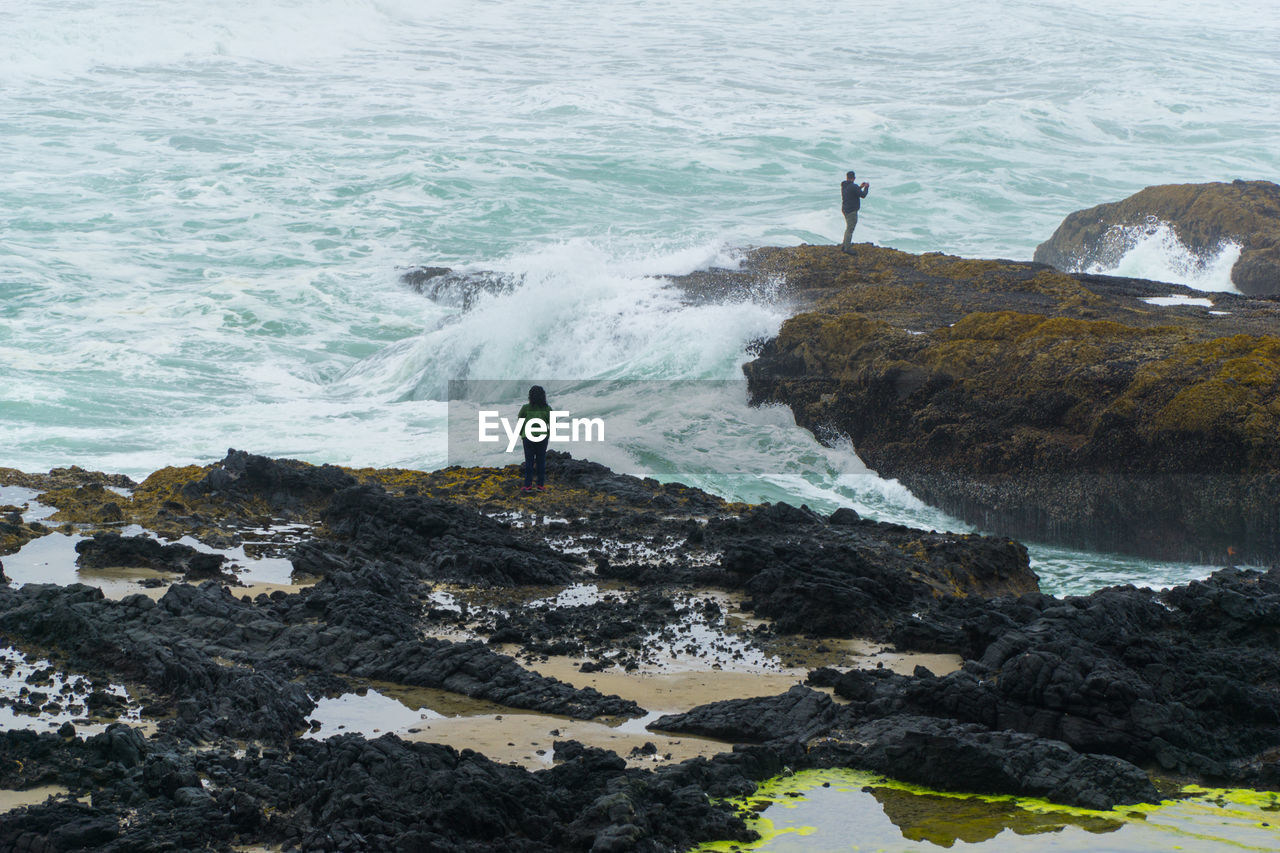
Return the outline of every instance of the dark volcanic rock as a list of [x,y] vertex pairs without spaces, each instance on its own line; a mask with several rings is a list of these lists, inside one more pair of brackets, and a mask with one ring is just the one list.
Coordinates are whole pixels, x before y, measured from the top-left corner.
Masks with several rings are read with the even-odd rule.
[[1107,753],[1141,764],[1218,780],[1268,777],[1275,769],[1274,750],[1280,743],[1280,654],[1280,569],[1263,573],[1225,569],[1208,579],[1164,592],[1118,587],[1063,600],[1041,595],[984,603],[957,600],[942,602],[922,619],[907,619],[894,634],[901,646],[953,651],[971,658],[961,670],[941,678],[907,678],[884,672],[849,672],[836,681],[836,689],[863,715],[930,714],[1062,740],[1080,751]]
[[1238,243],[1242,251],[1231,272],[1232,282],[1247,295],[1280,296],[1280,185],[1267,181],[1235,181],[1228,183],[1216,183],[1152,186],[1118,202],[1104,204],[1068,215],[1050,239],[1036,248],[1035,260],[1069,271],[1078,271],[1096,264],[1112,267],[1140,239],[1161,225],[1170,226],[1181,242],[1201,257],[1216,255],[1227,241]]
[[[994,730],[982,725],[940,718],[901,714],[879,719],[863,715],[864,705],[838,706],[826,695],[798,685],[780,696],[717,702],[696,708],[684,714],[664,716],[650,724],[649,728],[751,743],[766,743],[791,755],[800,767],[855,767],[938,788],[1044,797],[1065,804],[1105,810],[1121,803],[1156,802],[1160,798],[1145,773],[1133,764],[1111,756],[1082,754],[1064,743],[1014,731]],[[860,674],[874,677],[880,671]]]
[[1038,589],[1036,576],[1029,568],[1025,548],[1009,540],[961,534],[941,534],[843,516],[826,520],[805,509],[777,504],[752,509],[741,517],[709,521],[704,540],[722,551],[718,574],[703,573],[702,579],[742,590],[751,597],[748,605],[757,615],[772,618],[780,631],[823,635],[881,637],[897,618],[931,603],[937,596],[1018,594]]
[[656,480],[617,473],[602,465],[586,460],[575,459],[567,453],[552,451],[547,456],[547,477],[559,487],[566,486],[587,490],[595,496],[614,499],[623,506],[640,507],[657,511],[679,510],[684,513],[722,513],[726,506],[724,500],[701,490],[678,483],[659,484]]
[[492,624],[478,627],[484,633],[489,633],[489,643],[519,643],[529,654],[591,656],[602,658],[618,648],[634,649],[636,654],[644,655],[646,642],[651,636],[667,636],[680,619],[680,608],[671,597],[658,590],[648,590],[635,596],[606,596],[598,601],[575,605],[559,605],[554,600],[514,606],[493,618]]
[[[0,641],[20,643],[88,676],[73,700],[117,714],[103,680],[123,680],[161,720],[152,740],[122,725],[85,740],[69,725],[55,734],[0,733],[0,787],[61,784],[77,795],[93,792],[92,806],[65,799],[5,816],[0,849],[173,850],[265,843],[309,850],[670,850],[713,838],[750,838],[733,811],[707,797],[741,796],[785,767],[856,766],[937,787],[1030,795],[1091,807],[1150,800],[1155,795],[1138,764],[1219,783],[1279,786],[1280,572],[1222,571],[1209,580],[1162,592],[1119,588],[1065,601],[1039,593],[1023,547],[1007,539],[921,531],[782,504],[743,508],[686,487],[625,477],[558,454],[551,458],[559,486],[522,526],[502,524],[478,510],[510,512],[503,469],[452,469],[443,472],[347,471],[232,453],[221,464],[154,475],[120,506],[126,518],[154,510],[178,526],[292,518],[309,526],[295,563],[322,580],[298,592],[238,598],[220,584],[175,585],[157,602],[139,595],[112,602],[88,586],[0,586]],[[571,742],[556,743],[556,766],[533,773],[437,745],[347,736],[320,742],[302,739],[319,698],[378,681],[449,690],[515,707],[578,717],[640,715],[636,704],[544,678],[479,642],[455,643],[425,635],[442,611],[429,597],[436,580],[461,580],[489,604],[546,599],[547,590],[496,587],[586,579],[571,551],[588,552],[600,577],[624,578],[641,587],[577,607],[517,606],[491,626],[493,639],[520,641],[528,652],[638,655],[648,635],[676,638],[690,612],[722,620],[721,606],[699,586],[743,591],[755,613],[774,622],[757,633],[868,634],[910,649],[959,653],[969,660],[954,674],[816,671],[810,681],[834,688],[846,703],[799,685],[784,695],[715,703],[657,721],[655,728],[730,739],[735,751],[652,771],[628,770],[620,757]],[[174,565],[191,555],[139,538],[98,536],[81,549],[85,560]],[[32,708],[71,701],[46,689],[51,670],[34,676],[23,701]],[[89,484],[70,494],[90,516],[109,498]],[[1055,412],[1060,403],[1045,397],[1036,411]]]
[[372,562],[391,563],[407,567],[419,578],[480,585],[547,584],[565,582],[580,573],[580,566],[542,544],[516,538],[507,527],[473,509],[443,500],[416,496],[392,496],[378,486],[363,485],[350,487],[334,495],[321,516],[331,539],[305,541],[293,552],[295,570],[312,575],[326,575]]
[[726,700],[697,707],[686,713],[662,716],[648,725],[651,730],[684,733],[743,743],[764,743],[793,740],[806,741],[831,730],[841,716],[834,702],[825,694],[797,685],[784,694],[771,697]]
[[1280,556],[1280,431],[1280,302],[1213,293],[1215,310],[1147,304],[1146,296],[1192,293],[1175,285],[1061,273],[1039,264],[970,260],[866,248],[854,263],[832,246],[758,251],[759,267],[784,270],[798,299],[809,302],[745,368],[754,401],[788,403],[800,424],[825,441],[847,436],[869,468],[900,480],[921,498],[989,531],[1098,550],[1205,561],[1240,559],[1267,563]]
[[912,677],[883,670],[815,671],[812,683],[831,684],[848,705],[835,706],[821,694],[798,687],[783,696],[716,703],[656,721],[652,727],[745,742],[806,742],[810,762],[863,767],[928,785],[1039,796],[1090,807],[1152,799],[1154,792],[1135,764],[1200,778],[1212,784],[1280,785],[1280,691],[1280,568],[1266,573],[1225,569],[1207,580],[1161,592],[1119,587],[1064,600],[1038,594],[993,600],[942,598],[922,616],[904,618],[893,634],[900,647],[957,653],[969,658],[962,669],[939,678],[920,667]]
[[277,741],[302,731],[315,704],[297,678],[336,670],[347,675],[445,689],[517,707],[578,717],[609,715],[635,716],[644,713],[635,703],[576,688],[525,670],[509,657],[496,654],[478,642],[458,643],[421,636],[415,616],[422,606],[415,580],[389,567],[367,567],[356,573],[338,573],[304,593],[251,604],[235,598],[221,585],[173,586],[158,603],[138,594],[117,602],[103,598],[100,590],[78,585],[67,587],[28,585],[18,590],[0,587],[0,634],[22,637],[24,642],[63,652],[75,666],[148,686],[178,712],[176,719],[161,724],[177,733],[200,740],[226,736]]
[[[721,797],[749,792],[757,781],[781,768],[772,753],[726,756],[714,763],[700,760],[652,771],[629,770],[615,754],[570,743],[557,750],[558,766],[534,773],[493,762],[476,753],[434,744],[407,743],[391,735],[371,741],[351,734],[322,741],[294,740],[287,751],[248,750],[242,757],[221,749],[181,754],[145,745],[124,763],[92,764],[100,748],[95,742],[0,735],[0,754],[46,768],[77,764],[104,768],[96,780],[92,806],[63,801],[10,813],[0,827],[0,850],[92,850],[114,853],[184,849],[230,849],[231,843],[286,844],[308,851],[371,850],[496,851],[667,851],[715,839],[749,840],[755,837],[732,807],[709,800],[704,790]],[[200,785],[202,775],[214,782],[207,790]],[[78,780],[69,776],[64,781],[78,791]]]
[[231,449],[222,461],[208,470],[204,477],[183,486],[182,493],[187,499],[198,500],[214,496],[224,503],[237,503],[247,508],[261,506],[280,516],[291,518],[304,515],[318,504],[324,504],[338,491],[356,485],[356,479],[335,465],[314,466],[292,460],[280,460]]
[[234,576],[223,572],[222,567],[226,559],[224,555],[201,552],[192,547],[178,543],[163,545],[154,539],[144,536],[125,537],[113,532],[102,532],[76,544],[77,565],[87,568],[124,567],[141,567],[186,574],[189,580],[217,579],[235,581]]
[[1160,796],[1145,773],[1133,764],[1111,756],[1079,753],[1066,744],[1013,731],[993,731],[977,724],[964,724],[937,718],[902,716],[855,724],[810,743],[807,759],[815,766],[853,766],[882,773],[902,780],[941,789],[955,789],[1046,798],[1057,803],[1092,809],[1110,809],[1117,805],[1160,801]]

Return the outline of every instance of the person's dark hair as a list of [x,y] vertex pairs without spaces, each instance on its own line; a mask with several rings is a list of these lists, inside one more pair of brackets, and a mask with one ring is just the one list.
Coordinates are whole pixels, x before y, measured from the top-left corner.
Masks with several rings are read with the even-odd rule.
[[846,174],[846,178],[849,180],[855,180],[855,171],[848,171]]
[[549,407],[547,400],[546,393],[543,387],[538,385],[533,385],[529,391],[529,404],[538,407]]

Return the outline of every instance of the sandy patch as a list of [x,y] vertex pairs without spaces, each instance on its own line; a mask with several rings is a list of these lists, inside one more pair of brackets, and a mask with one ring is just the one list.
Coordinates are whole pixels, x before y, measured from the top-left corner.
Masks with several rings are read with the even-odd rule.
[[20,791],[8,790],[0,790],[0,813],[27,806],[42,804],[50,797],[66,795],[70,792],[66,788],[55,786],[44,786]]
[[[576,740],[588,745],[614,751],[634,766],[650,766],[660,763],[678,762],[697,756],[709,756],[732,750],[732,743],[690,736],[672,737],[644,730],[644,724],[660,715],[656,714],[611,725],[601,721],[584,721],[542,714],[510,712],[498,715],[464,716],[430,720],[414,727],[404,736],[410,740],[448,744],[459,750],[472,749],[497,762],[518,764],[530,769],[551,767],[554,741]],[[650,743],[657,749],[653,755],[631,755],[632,749],[641,749]]]
[[606,694],[613,694],[636,702],[647,709],[670,713],[684,712],[698,705],[725,699],[770,696],[785,692],[793,686],[802,683],[805,676],[805,671],[759,672],[724,670],[691,670],[667,672],[626,671],[616,668],[594,673],[581,673],[576,658],[554,657],[525,665],[532,670],[580,688],[592,687]]

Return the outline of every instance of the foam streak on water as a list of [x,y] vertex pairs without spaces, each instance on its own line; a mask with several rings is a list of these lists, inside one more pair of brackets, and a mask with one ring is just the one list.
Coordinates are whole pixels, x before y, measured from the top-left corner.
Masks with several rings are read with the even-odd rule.
[[[90,4],[34,0],[6,8],[0,34],[0,394],[0,464],[35,471],[68,464],[141,475],[163,465],[213,461],[230,446],[327,463],[434,467],[445,460],[443,386],[449,378],[556,377],[733,378],[751,339],[772,334],[787,312],[769,303],[687,307],[656,275],[731,263],[740,246],[835,240],[841,231],[835,185],[848,167],[873,184],[857,237],[910,250],[1026,258],[1070,211],[1121,198],[1149,184],[1274,176],[1280,166],[1280,117],[1257,106],[1274,101],[1280,13],[1274,3],[1238,2],[1230,13],[1186,0],[905,4],[675,0],[613,5],[542,0],[286,0],[282,2],[111,0]],[[737,498],[845,503],[929,526],[944,520],[840,449],[822,448],[779,417],[762,426],[739,400],[723,417],[731,434],[714,447],[704,424],[672,425],[670,435],[702,434],[707,453],[692,458],[680,441],[630,454],[629,469],[675,475]],[[467,311],[432,303],[399,282],[400,267],[422,263],[506,273],[522,285]]]

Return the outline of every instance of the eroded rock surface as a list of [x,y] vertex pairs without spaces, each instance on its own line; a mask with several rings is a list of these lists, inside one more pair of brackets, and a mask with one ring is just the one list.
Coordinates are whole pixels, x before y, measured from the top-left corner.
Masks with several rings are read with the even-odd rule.
[[799,750],[802,766],[853,766],[936,787],[954,785],[980,791],[1038,796],[1091,808],[1158,799],[1143,767],[1216,785],[1280,786],[1280,654],[1280,568],[1267,572],[1224,570],[1207,579],[1162,592],[1115,586],[1087,596],[1063,599],[1037,594],[995,600],[941,599],[929,613],[904,619],[895,633],[899,648],[955,652],[967,658],[962,669],[939,678],[921,667],[908,677],[885,669],[812,672],[811,684],[833,687],[843,704],[804,686],[777,696],[717,702],[656,720],[650,728],[773,746],[782,753]]
[[732,809],[708,800],[706,789],[724,796],[751,791],[754,781],[780,769],[768,759],[693,762],[652,772],[629,770],[617,755],[571,742],[557,745],[558,766],[535,773],[490,761],[480,754],[435,744],[408,743],[390,735],[371,741],[357,735],[293,742],[287,752],[253,747],[241,754],[222,748],[176,754],[121,727],[85,741],[19,732],[0,733],[0,757],[12,759],[0,768],[0,784],[13,784],[12,767],[19,764],[46,768],[45,776],[76,790],[90,785],[96,790],[92,806],[70,800],[26,809],[0,822],[0,849],[65,851],[87,849],[112,853],[160,850],[228,849],[243,837],[308,851],[393,850],[477,851],[481,850],[564,851],[673,850],[715,839],[747,840],[754,835]]
[[1155,305],[1144,299],[1191,292],[1177,286],[1104,276],[1068,275],[1035,263],[969,260],[864,247],[851,259],[832,246],[758,250],[751,260],[761,275],[782,273],[801,309],[744,369],[757,402],[786,402],[800,424],[827,441],[846,435],[869,467],[908,486],[916,495],[988,531],[1097,550],[1204,561],[1226,561],[1233,556],[1266,564],[1280,556],[1280,410],[1280,302],[1213,293],[1213,308]]
[[1272,786],[1280,778],[1274,758],[1265,759],[1280,743],[1280,571],[1221,570],[1208,579],[1161,592],[1116,586],[1086,596],[1061,599],[1039,595],[993,601],[976,608],[957,601],[939,602],[930,613],[903,622],[894,634],[901,647],[955,650],[967,659],[963,669],[938,679],[901,679],[890,673],[848,673],[835,683],[835,691],[875,714],[929,713],[1060,739],[1084,751],[1104,752],[1172,772]]
[[899,709],[891,715],[877,715],[859,704],[837,705],[826,694],[798,685],[785,694],[757,699],[728,700],[701,706],[683,714],[660,717],[649,728],[771,746],[801,767],[855,767],[930,786],[1048,798],[1057,802],[1089,808],[1106,809],[1122,803],[1156,802],[1160,797],[1145,773],[1130,762],[1108,755],[1083,753],[1063,742],[1016,731],[935,716],[914,715]]
[[178,543],[165,544],[146,536],[124,536],[111,532],[99,532],[93,537],[76,543],[77,565],[90,568],[121,567],[140,567],[185,574],[188,580],[220,579],[234,581],[234,577],[223,574],[222,567],[227,558],[220,554],[203,553],[190,546]]
[[[741,796],[786,767],[856,766],[939,787],[1033,795],[1094,808],[1155,798],[1140,763],[1201,779],[1275,786],[1277,605],[1280,583],[1274,576],[1235,571],[1165,593],[1120,589],[1063,601],[1039,594],[1022,545],[1007,539],[922,531],[864,520],[848,509],[824,517],[803,507],[731,505],[694,489],[623,476],[555,453],[548,464],[556,487],[531,504],[513,470],[353,471],[233,452],[216,465],[160,471],[125,495],[74,484],[46,493],[66,524],[100,530],[102,502],[116,502],[123,524],[148,521],[220,542],[288,520],[297,533],[288,551],[316,585],[249,597],[217,582],[174,585],[156,601],[140,594],[113,601],[87,585],[0,587],[0,637],[95,678],[125,683],[157,731],[152,738],[121,724],[86,739],[69,724],[55,733],[0,735],[0,786],[58,785],[93,801],[60,800],[6,815],[0,845],[35,850],[153,850],[277,843],[302,849],[668,850],[715,838],[749,839],[743,816],[707,797]],[[848,702],[802,686],[777,696],[718,703],[659,720],[657,728],[725,739],[726,753],[654,769],[629,769],[622,757],[574,742],[555,743],[553,767],[533,772],[445,746],[350,734],[321,741],[304,738],[319,699],[373,683],[442,689],[506,706],[579,718],[639,716],[637,703],[543,677],[483,643],[432,636],[469,624],[494,641],[516,642],[526,653],[594,656],[596,667],[640,660],[649,637],[679,637],[676,623],[690,613],[712,624],[727,596],[744,597],[762,624],[750,633],[892,637],[901,648],[960,653],[969,660],[950,675],[823,670],[812,675]],[[186,550],[99,531],[81,550],[84,559],[175,566],[191,556]],[[502,603],[538,589],[536,604],[492,609],[473,621],[446,607],[445,581]],[[625,590],[580,604],[556,605],[554,590],[607,582]]]

